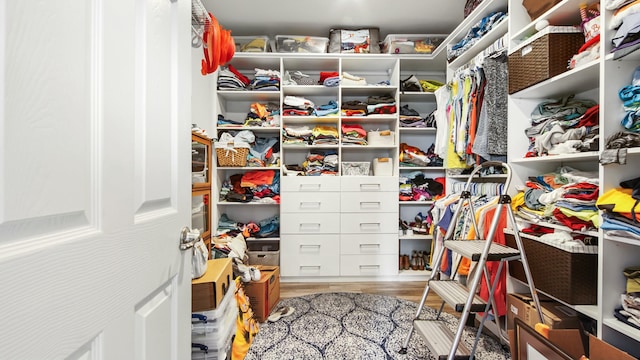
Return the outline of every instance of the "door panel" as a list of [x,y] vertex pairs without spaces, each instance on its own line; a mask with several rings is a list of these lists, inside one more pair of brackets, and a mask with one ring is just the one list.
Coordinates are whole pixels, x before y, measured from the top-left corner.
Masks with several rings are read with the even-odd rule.
[[190,348],[190,253],[178,251],[180,229],[190,223],[190,1],[181,0],[0,1],[0,208],[0,306],[4,318],[0,331],[0,359],[188,359]]

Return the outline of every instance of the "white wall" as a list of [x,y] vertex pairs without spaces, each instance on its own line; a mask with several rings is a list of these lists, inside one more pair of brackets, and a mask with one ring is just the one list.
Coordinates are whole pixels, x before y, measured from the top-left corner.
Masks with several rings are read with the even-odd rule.
[[192,117],[191,122],[206,130],[210,136],[214,136],[215,115],[213,101],[213,96],[215,85],[215,73],[204,76],[201,73],[201,61],[203,58],[203,51],[201,47],[192,49],[192,97],[191,101],[192,113]]

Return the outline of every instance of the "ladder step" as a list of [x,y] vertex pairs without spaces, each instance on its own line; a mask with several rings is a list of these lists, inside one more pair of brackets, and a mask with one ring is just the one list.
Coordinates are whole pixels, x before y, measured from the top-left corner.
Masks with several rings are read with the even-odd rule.
[[[443,246],[457,253],[474,261],[479,261],[487,240],[445,240]],[[487,259],[489,261],[497,261],[502,259],[520,255],[520,252],[516,249],[512,248],[492,242]]]
[[[414,320],[414,326],[417,332],[422,336],[431,352],[437,360],[446,360],[452,347],[455,338],[452,332],[443,321],[439,320]],[[456,351],[454,359],[459,360],[464,360],[469,359],[471,354],[470,352],[461,341]]]
[[[454,280],[430,280],[429,285],[430,289],[440,296],[443,300],[457,312],[462,312],[469,296],[469,292],[466,287]],[[472,313],[483,312],[487,303],[476,295],[474,298],[470,311]]]

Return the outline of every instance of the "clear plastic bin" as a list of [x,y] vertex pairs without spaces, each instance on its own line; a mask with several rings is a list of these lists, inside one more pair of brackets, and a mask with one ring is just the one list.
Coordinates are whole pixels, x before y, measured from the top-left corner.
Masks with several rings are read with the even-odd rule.
[[276,35],[276,47],[278,52],[291,53],[326,53],[329,40],[330,39],[323,37],[301,36],[291,35]]
[[447,35],[412,34],[390,34],[386,36],[383,45],[383,52],[393,54],[430,54],[443,42]]
[[262,53],[268,51],[269,43],[269,36],[233,36],[234,41],[236,49],[236,52],[255,52]]

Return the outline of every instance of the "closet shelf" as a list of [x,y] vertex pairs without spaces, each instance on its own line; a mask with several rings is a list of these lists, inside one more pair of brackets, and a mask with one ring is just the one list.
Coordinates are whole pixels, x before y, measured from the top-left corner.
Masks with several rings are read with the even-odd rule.
[[417,235],[413,234],[415,235],[407,235],[399,236],[399,239],[402,240],[408,240],[415,239],[420,240],[425,239],[423,240],[433,239],[433,236],[431,235]]
[[299,123],[299,124],[310,123],[337,124],[339,120],[338,116],[326,117],[304,116],[282,116],[281,118],[284,123],[290,124],[294,124]]
[[341,86],[342,94],[344,96],[360,96],[383,95],[397,92],[397,86],[375,85],[371,85],[369,86]]
[[430,100],[435,101],[435,93],[431,92],[400,92],[400,101],[402,102],[421,101]]
[[[534,222],[517,216],[517,220],[523,222],[533,225],[537,225],[541,226],[569,232],[577,234],[588,235],[588,236],[599,237],[598,231],[587,231],[573,230],[566,226],[555,224],[544,222]],[[536,239],[536,237],[524,233],[520,233],[522,237],[527,237],[532,239]],[[513,229],[504,229],[504,232],[513,234]]]
[[636,246],[640,245],[640,240],[632,238],[627,238],[616,236],[612,236],[604,234],[604,240],[616,242],[633,245]]
[[269,237],[263,238],[249,237],[245,239],[245,240],[249,242],[253,242],[272,241],[278,241],[281,239],[278,237]]
[[[504,179],[508,176],[505,174],[493,174],[491,175],[486,175],[474,178],[477,180],[488,179]],[[469,175],[448,175],[447,177],[451,179],[460,180],[465,180],[469,178]]]
[[579,161],[598,161],[599,157],[599,152],[595,151],[590,152],[585,152],[568,154],[558,155],[552,155],[535,157],[523,158],[512,159],[509,161],[515,164],[534,163],[544,163],[563,162],[570,161],[574,162]]
[[217,169],[220,170],[272,170],[279,171],[280,167],[279,166],[261,167],[222,167],[218,166]]
[[607,315],[608,316],[603,317],[603,324],[620,332],[621,333],[626,335],[636,340],[636,341],[640,341],[640,330],[624,323],[611,316]]
[[373,149],[394,149],[397,147],[394,145],[382,145],[378,146],[366,145],[367,146],[359,145],[343,145],[340,147],[344,150],[360,150],[365,151]]
[[468,63],[472,60],[480,53],[494,42],[504,36],[508,31],[508,26],[509,20],[507,15],[501,21],[501,22],[494,27],[461,55],[449,63],[450,68],[456,69]]
[[580,91],[585,91],[599,88],[599,70],[600,60],[595,60],[577,68],[569,70],[552,78],[546,80],[512,94],[510,97],[520,99],[532,99],[555,98],[576,93],[576,89],[580,89]]
[[309,95],[318,96],[338,96],[338,87],[329,87],[321,85],[282,85],[282,91],[284,94],[302,96],[311,96]]
[[247,203],[240,202],[236,202],[220,201],[216,204],[226,206],[279,206],[279,204],[277,203],[272,203],[252,202],[245,202]]
[[[536,33],[535,24],[539,21],[544,20],[548,20],[550,24],[559,25],[579,25],[581,21],[579,10],[581,3],[586,2],[583,0],[564,0],[556,5],[552,8],[533,21],[529,21],[521,30],[516,31],[510,35],[511,39],[511,44],[510,48],[514,48],[525,39]],[[589,1],[592,3],[595,1]]]
[[271,127],[251,126],[218,126],[218,130],[222,131],[229,130],[234,131],[249,130],[255,132],[274,132],[279,133],[280,131],[280,127]]
[[434,56],[444,51],[445,55],[447,46],[447,45],[456,43],[463,38],[472,27],[483,18],[493,12],[501,11],[507,13],[508,5],[508,0],[484,0],[474,9],[472,13],[463,20],[450,34],[443,42],[440,46],[438,46],[434,52]]
[[413,132],[417,133],[428,132],[430,133],[435,132],[438,130],[434,127],[422,128],[420,128],[400,127],[399,130],[401,132],[411,133]]
[[398,118],[394,115],[370,115],[366,116],[360,116],[342,117],[342,123],[356,123],[379,124],[394,123]]
[[252,101],[256,99],[262,101],[272,101],[279,102],[280,98],[280,91],[245,91],[223,90],[218,90],[217,93],[220,98],[226,100],[231,100],[235,101],[242,100]]
[[430,170],[434,170],[441,171],[445,169],[444,167],[428,166],[424,166],[420,167],[416,166],[400,166],[399,170],[400,169],[402,171],[415,171]]
[[429,205],[433,204],[433,201],[399,201],[399,204],[402,205]]
[[300,149],[337,149],[341,146],[339,145],[317,145],[297,144],[284,144],[280,146],[285,149],[291,150]]

